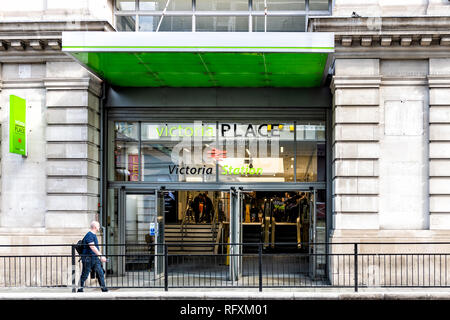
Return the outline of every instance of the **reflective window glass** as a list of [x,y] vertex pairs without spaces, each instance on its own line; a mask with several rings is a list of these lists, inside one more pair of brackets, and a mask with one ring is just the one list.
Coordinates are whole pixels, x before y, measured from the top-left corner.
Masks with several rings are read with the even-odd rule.
[[158,11],[162,11],[165,9],[169,11],[174,11],[172,10],[181,11],[192,10],[192,0],[139,0],[139,10]]
[[[192,31],[192,17],[190,16],[139,16],[139,31],[161,31],[159,32],[168,31]],[[159,29],[157,28],[159,24]]]
[[[114,150],[114,170],[108,178],[120,181],[185,182],[216,182],[234,182],[308,182],[325,181],[326,165],[326,146],[325,123],[320,121],[291,123],[287,122],[222,122],[216,123],[197,121],[193,123],[176,122],[172,123],[141,123],[141,128],[137,122],[114,122],[111,146]],[[141,132],[140,141],[137,133]]]
[[217,11],[248,11],[248,0],[196,0],[196,10]]
[[197,16],[196,19],[196,31],[210,31],[233,32],[237,32],[241,31],[245,32],[248,31],[248,17],[246,16],[243,17],[239,16],[237,17],[233,16]]
[[114,129],[114,172],[116,181],[139,181],[139,150],[138,127],[138,123],[134,122],[116,122]]
[[318,11],[328,11],[329,9],[329,0],[309,0],[309,10]]
[[208,123],[196,122],[194,123],[142,123],[141,131],[142,143],[142,155],[143,181],[166,181],[177,182],[182,181],[189,182],[216,181],[216,161],[214,157],[214,145],[216,138],[216,123]]
[[[253,31],[262,32],[266,31],[269,32],[300,32],[305,31],[305,16],[266,16],[268,17],[260,16],[253,16]],[[266,27],[265,26],[265,18],[267,18]]]
[[135,31],[136,25],[136,17],[134,16],[116,16],[116,27],[117,31]]
[[161,16],[139,16],[139,31],[156,31],[159,23],[160,17]]
[[325,124],[320,122],[314,123],[308,123],[298,123],[296,127],[296,151],[297,155],[296,160],[296,174],[298,182],[306,182],[325,181],[326,163],[326,158],[325,153],[326,149],[325,138]]
[[116,5],[116,10],[122,11],[135,10],[135,0],[117,0],[115,1]]
[[192,31],[192,16],[164,16],[161,23],[159,31]]
[[305,10],[305,0],[253,0],[253,2],[252,7],[253,11],[264,11],[267,5],[267,10],[270,11],[274,11],[297,10]]
[[223,155],[218,159],[219,167],[219,180],[230,182],[294,182],[294,123],[275,123],[271,122],[263,123],[253,123],[219,123],[218,154]]

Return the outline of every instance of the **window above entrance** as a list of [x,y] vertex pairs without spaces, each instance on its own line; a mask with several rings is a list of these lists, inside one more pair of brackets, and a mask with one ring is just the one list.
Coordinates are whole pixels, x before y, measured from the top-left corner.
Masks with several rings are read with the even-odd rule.
[[306,31],[307,27],[308,16],[331,15],[332,0],[204,0],[115,0],[115,25],[117,31],[145,31],[156,32],[193,31],[248,32],[299,32]]

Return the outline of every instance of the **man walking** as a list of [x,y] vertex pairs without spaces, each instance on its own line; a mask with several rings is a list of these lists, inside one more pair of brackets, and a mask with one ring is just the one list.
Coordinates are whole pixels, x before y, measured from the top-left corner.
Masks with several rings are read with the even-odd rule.
[[88,233],[84,236],[83,241],[83,249],[81,257],[83,267],[80,279],[80,287],[77,292],[83,292],[84,284],[88,277],[90,272],[95,272],[98,277],[102,292],[107,292],[108,290],[106,286],[104,278],[104,273],[100,262],[106,262],[106,257],[102,255],[99,250],[98,239],[96,234],[100,229],[100,224],[96,221],[92,221],[90,225],[90,229]]

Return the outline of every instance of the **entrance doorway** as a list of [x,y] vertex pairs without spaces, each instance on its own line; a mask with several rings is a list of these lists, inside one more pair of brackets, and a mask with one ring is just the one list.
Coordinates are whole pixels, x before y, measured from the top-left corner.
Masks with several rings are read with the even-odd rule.
[[[195,257],[202,257],[202,268],[220,268],[229,275],[229,280],[236,281],[246,275],[246,266],[254,260],[258,250],[262,250],[267,260],[271,257],[279,260],[281,256],[287,261],[276,261],[279,266],[287,263],[294,264],[293,268],[313,278],[326,276],[326,226],[325,189],[287,190],[267,190],[261,189],[245,190],[241,187],[232,187],[228,190],[146,190],[148,191],[120,189],[118,193],[117,238],[115,243],[124,244],[111,249],[118,257],[110,267],[110,272],[123,275],[127,272],[150,270],[156,276],[165,273],[164,254],[171,256],[168,268],[177,268],[181,272],[186,268],[193,268],[197,261]],[[302,258],[293,259],[295,255]],[[191,260],[185,258],[189,256]]]
[[[232,216],[237,218],[233,223],[231,219],[230,236],[232,243],[240,243],[235,246],[234,251],[237,255],[234,272],[238,279],[242,274],[242,270],[246,268],[243,258],[248,260],[252,253],[262,250],[266,256],[281,257],[287,257],[286,261],[293,262],[289,254],[295,255],[302,258],[295,261],[295,269],[307,274],[313,279],[319,278],[323,279],[326,275],[327,266],[326,255],[328,248],[326,244],[326,190],[312,188],[304,191],[270,191],[264,190],[256,191],[232,190],[230,194],[232,206],[235,210]],[[276,265],[282,265],[288,262],[278,261]]]

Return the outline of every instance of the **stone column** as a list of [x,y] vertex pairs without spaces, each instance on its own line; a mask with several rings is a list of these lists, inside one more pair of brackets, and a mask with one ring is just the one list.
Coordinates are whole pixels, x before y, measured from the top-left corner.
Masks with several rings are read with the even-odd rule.
[[98,219],[98,206],[100,189],[99,184],[99,154],[100,132],[99,107],[101,92],[101,81],[89,74],[87,70],[74,62],[47,62],[47,76],[45,80],[47,113],[47,130],[46,135],[47,147],[46,151],[47,165],[47,204],[46,229],[54,233],[73,234],[74,240],[78,239],[87,229],[91,220]]
[[429,74],[428,79],[430,92],[429,111],[430,140],[429,149],[430,200],[430,230],[450,230],[450,58],[443,59],[431,58],[429,64]]

